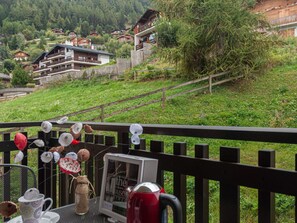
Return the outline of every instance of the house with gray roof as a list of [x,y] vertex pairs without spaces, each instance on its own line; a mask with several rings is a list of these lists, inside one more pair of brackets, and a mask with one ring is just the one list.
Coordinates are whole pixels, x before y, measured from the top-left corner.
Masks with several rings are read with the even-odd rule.
[[10,76],[6,74],[0,73],[0,83],[6,84],[10,83],[11,79],[11,77]]
[[79,71],[83,69],[108,63],[110,62],[110,58],[113,54],[103,51],[96,50],[79,47],[63,44],[57,44],[48,52],[44,52],[32,62],[34,68],[33,73],[35,76],[34,80],[38,80],[46,76],[50,76],[62,74],[72,72]]

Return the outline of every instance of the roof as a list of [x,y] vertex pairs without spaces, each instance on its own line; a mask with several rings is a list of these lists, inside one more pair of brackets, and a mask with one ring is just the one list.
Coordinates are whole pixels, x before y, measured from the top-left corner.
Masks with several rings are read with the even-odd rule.
[[74,46],[70,45],[61,44],[57,44],[46,54],[50,54],[54,49],[58,47],[65,48],[76,51],[81,52],[91,53],[96,54],[100,54],[112,56],[114,55],[105,51],[95,50],[79,47]]
[[141,17],[135,24],[132,28],[133,30],[137,24],[141,22],[144,23],[147,21],[152,14],[156,14],[160,12],[159,11],[152,9],[147,9],[143,15]]
[[16,55],[18,53],[23,53],[29,56],[31,56],[29,54],[24,51],[20,50],[17,51],[13,54]]
[[10,76],[2,73],[0,73],[0,79],[4,79],[9,80],[12,78]]
[[37,64],[40,60],[44,59],[44,58],[47,54],[47,52],[43,52],[43,53],[39,55],[36,59],[32,61],[32,64]]

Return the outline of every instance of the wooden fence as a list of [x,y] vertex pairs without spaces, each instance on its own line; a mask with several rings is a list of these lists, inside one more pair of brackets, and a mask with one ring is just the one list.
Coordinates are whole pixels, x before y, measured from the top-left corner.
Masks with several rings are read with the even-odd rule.
[[[179,136],[179,142],[172,143],[173,148],[172,153],[164,150],[164,142],[156,140],[147,141],[143,138],[139,146],[131,146],[129,136],[129,124],[105,123],[98,123],[86,122],[95,130],[95,134],[86,134],[79,145],[66,147],[66,151],[76,151],[80,148],[87,148],[91,153],[92,159],[85,164],[85,172],[95,187],[96,193],[100,195],[103,162],[102,157],[107,152],[125,153],[139,156],[155,158],[159,160],[157,183],[164,186],[164,171],[173,173],[173,192],[180,200],[183,208],[184,222],[208,223],[210,219],[210,186],[209,179],[219,183],[219,223],[240,223],[241,199],[240,186],[256,189],[258,194],[258,223],[274,223],[276,216],[275,193],[297,196],[297,172],[293,170],[287,170],[276,168],[275,159],[275,150],[261,149],[258,153],[258,165],[249,165],[240,163],[240,149],[226,146],[220,146],[220,160],[209,159],[209,145],[198,143],[201,138],[263,142],[274,143],[292,144],[297,146],[297,129],[275,128],[222,127],[170,125],[157,125],[149,124],[143,125],[145,136]],[[46,148],[35,148],[39,153],[26,152],[25,157],[21,164],[28,165],[30,156],[37,156],[38,162],[38,170],[39,190],[47,196],[54,198],[54,207],[74,202],[73,187],[71,194],[69,192],[71,177],[60,172],[55,163],[43,164],[39,158],[40,154],[52,146],[56,146],[59,133],[53,131],[47,134],[39,132],[38,137],[46,142]],[[17,150],[9,133],[5,133],[0,144],[0,150],[3,154],[4,163],[11,163],[11,152]],[[189,220],[189,215],[193,214],[186,211],[190,200],[187,190],[187,180],[189,176],[194,177],[194,219]],[[0,128],[24,128],[40,126],[41,122],[33,122],[29,123],[0,123]],[[198,140],[194,148],[194,156],[188,155],[189,149],[186,143],[180,141],[180,137],[193,137]],[[54,128],[61,127],[68,129],[73,123],[67,123],[60,125],[54,124]],[[98,131],[114,132],[117,136],[103,136]],[[36,138],[29,138],[30,143]],[[5,193],[10,193],[6,189]]]
[[[207,90],[210,93],[212,93],[213,87],[219,85],[236,80],[244,76],[229,77],[225,77],[230,73],[226,72],[222,72],[222,73],[211,75],[191,81],[183,83],[178,85],[162,88],[142,94],[127,98],[108,103],[103,104],[85,109],[79,111],[66,114],[50,119],[54,120],[64,116],[68,116],[69,117],[94,111],[98,111],[100,115],[88,121],[95,121],[99,120],[103,123],[106,118],[116,115],[152,104],[162,102],[162,108],[165,108],[166,101],[183,95],[191,93],[195,93]],[[106,109],[113,106],[125,106],[125,103],[134,102],[139,99],[143,99],[142,102],[137,102],[133,105],[126,105],[126,107],[119,109],[115,109],[109,113],[106,112]],[[192,85],[193,87],[190,89],[182,89]],[[155,99],[150,99],[151,96],[155,96]],[[198,83],[198,87],[193,85]],[[176,92],[177,89],[180,92]]]

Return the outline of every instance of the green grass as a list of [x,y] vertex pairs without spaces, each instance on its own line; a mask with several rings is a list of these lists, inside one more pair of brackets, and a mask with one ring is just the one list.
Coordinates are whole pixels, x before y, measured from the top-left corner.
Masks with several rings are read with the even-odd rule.
[[[176,124],[197,125],[228,126],[271,127],[286,127],[297,128],[297,65],[288,65],[275,68],[267,73],[251,78],[238,81],[215,88],[212,94],[205,92],[183,96],[167,101],[163,110],[160,103],[152,105],[105,119],[108,122],[133,123]],[[58,84],[36,92],[30,95],[10,101],[0,103],[0,122],[11,122],[40,121],[90,107],[140,94],[168,86],[175,85],[182,82],[177,80],[161,80],[144,82],[124,81],[118,81],[110,82],[98,79],[84,80],[69,81],[64,84]],[[210,159],[219,159],[219,146],[228,146],[241,148],[241,162],[246,164],[257,165],[257,154],[259,149],[276,149],[276,166],[280,168],[294,170],[295,161],[294,159],[297,147],[293,145],[220,140],[177,137],[167,137],[156,136],[154,140],[163,140],[166,152],[171,153],[173,142],[186,142],[188,146],[188,155],[193,156],[193,149],[195,144],[206,143],[210,145]],[[253,189],[241,188],[241,198],[242,222],[257,222],[257,192]],[[294,214],[294,201],[292,197],[277,194],[277,222],[290,222]],[[219,187],[217,182],[211,182],[210,191],[210,204],[212,212],[210,216],[210,222],[218,222],[219,213],[218,200]],[[193,212],[194,206],[192,201],[194,184],[193,178],[188,177],[189,206],[187,210],[189,214]],[[92,113],[71,117],[72,121],[81,121],[101,115],[99,110]],[[172,178],[169,173],[166,178],[166,190],[172,193]],[[188,222],[193,222],[193,216],[189,215]],[[145,134],[147,141],[153,137]],[[130,105],[134,105],[142,101],[138,100]],[[113,111],[121,106],[109,109]],[[149,98],[160,97],[160,94]]]

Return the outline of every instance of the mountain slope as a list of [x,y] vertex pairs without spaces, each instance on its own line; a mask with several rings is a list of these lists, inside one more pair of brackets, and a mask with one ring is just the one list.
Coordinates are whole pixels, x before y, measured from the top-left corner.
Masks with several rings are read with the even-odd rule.
[[[45,30],[49,28],[61,28],[71,31],[78,27],[84,22],[92,28],[95,29],[101,29],[108,32],[117,29],[124,29],[126,24],[133,24],[138,19],[148,6],[149,2],[146,0],[87,0],[83,1],[79,0],[53,0],[49,1],[39,0],[4,0],[0,2],[0,20],[2,27],[2,32],[6,34],[16,34],[17,29],[21,29],[27,26],[35,27],[38,30]],[[13,24],[18,26],[13,28],[12,27],[12,22],[19,22]]]

